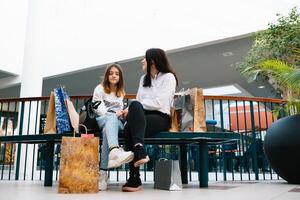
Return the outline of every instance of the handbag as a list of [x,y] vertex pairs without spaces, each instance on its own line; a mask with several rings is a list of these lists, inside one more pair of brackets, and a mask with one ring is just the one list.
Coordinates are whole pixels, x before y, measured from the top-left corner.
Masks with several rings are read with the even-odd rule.
[[59,174],[59,178],[58,193],[97,193],[99,190],[99,138],[97,137],[90,138],[78,137],[66,137],[62,137],[61,150],[61,156]]
[[159,189],[174,191],[182,189],[182,185],[181,174],[179,166],[179,161],[177,160],[160,159],[155,162],[154,179],[154,188]]
[[[96,120],[97,115],[94,110],[98,108],[98,106],[103,102],[99,101],[92,102],[92,97],[86,101],[80,111],[79,118],[79,124],[82,124],[86,126],[88,132],[100,132],[99,127]],[[82,128],[81,130],[80,128],[80,132],[83,132]]]

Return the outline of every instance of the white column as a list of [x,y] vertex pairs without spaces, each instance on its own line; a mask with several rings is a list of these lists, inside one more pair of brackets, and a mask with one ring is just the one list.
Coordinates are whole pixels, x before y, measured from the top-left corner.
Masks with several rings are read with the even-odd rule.
[[[43,30],[40,17],[42,12],[40,4],[41,1],[37,0],[28,0],[28,15],[27,20],[25,41],[24,50],[24,58],[22,71],[21,78],[21,86],[20,97],[37,97],[41,96],[42,92],[42,82],[43,84],[42,72],[43,64],[42,66],[43,44]],[[24,179],[29,180],[32,178],[32,170],[36,176],[37,174],[36,168],[37,152],[37,144],[34,151],[34,144],[25,145],[27,144],[21,144],[21,154],[19,176],[19,181]],[[37,102],[34,101],[30,103],[28,102],[25,103],[22,132],[23,135],[32,134],[38,134],[40,118],[40,104],[37,109]],[[21,104],[19,108],[19,113],[21,113]],[[38,116],[36,119],[36,114],[38,111]],[[19,124],[21,122],[19,114]],[[34,164],[33,161],[33,154],[34,156]],[[37,130],[35,130],[37,126]]]
[[39,1],[37,0],[28,0],[28,16],[27,21],[25,42],[24,49],[24,56],[23,67],[21,77],[21,88],[20,97],[29,97],[40,96],[42,91],[42,65],[41,61],[42,53],[42,48],[43,36],[41,28],[43,27],[39,23],[39,13],[42,12],[38,10],[39,6],[38,7]]

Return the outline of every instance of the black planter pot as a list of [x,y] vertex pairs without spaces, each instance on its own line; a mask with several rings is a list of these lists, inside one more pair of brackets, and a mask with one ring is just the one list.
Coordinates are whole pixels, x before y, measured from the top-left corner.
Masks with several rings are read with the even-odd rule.
[[269,162],[271,166],[277,174],[289,183],[300,184],[300,114],[280,119],[274,122],[269,128],[265,137],[264,144],[265,153]]

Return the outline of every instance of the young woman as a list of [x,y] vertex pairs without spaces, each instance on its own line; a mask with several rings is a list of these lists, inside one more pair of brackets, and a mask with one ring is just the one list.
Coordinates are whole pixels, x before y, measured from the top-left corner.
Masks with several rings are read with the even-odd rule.
[[95,111],[99,115],[96,119],[100,129],[102,130],[102,147],[101,151],[100,172],[100,190],[107,190],[108,178],[107,170],[110,168],[116,168],[125,163],[132,161],[133,157],[133,153],[130,151],[126,152],[119,147],[118,140],[118,131],[124,128],[123,124],[120,119],[122,118],[123,112],[123,98],[125,94],[124,89],[124,84],[121,66],[118,64],[110,64],[107,68],[105,73],[103,82],[97,86],[94,90],[93,97],[93,101],[102,101]]
[[170,118],[170,109],[173,99],[177,83],[177,78],[175,73],[170,64],[164,51],[160,49],[154,48],[146,51],[145,58],[141,61],[143,70],[146,73],[141,77],[137,94],[137,101],[133,101],[130,105],[128,111],[124,111],[124,115],[127,116],[127,123],[124,130],[126,146],[127,150],[134,151],[134,160],[129,164],[130,168],[130,176],[126,183],[122,188],[123,191],[132,192],[137,191],[141,189],[141,183],[139,170],[139,166],[149,161],[149,158],[144,149],[144,137],[147,137],[162,131],[168,131],[171,123]]

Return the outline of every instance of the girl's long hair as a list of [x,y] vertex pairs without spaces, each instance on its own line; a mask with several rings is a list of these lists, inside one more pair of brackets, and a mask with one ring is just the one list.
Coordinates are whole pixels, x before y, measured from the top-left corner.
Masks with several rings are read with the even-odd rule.
[[151,68],[152,64],[154,64],[159,72],[166,73],[172,73],[175,77],[177,85],[178,83],[178,79],[176,75],[175,71],[171,65],[168,59],[164,50],[157,48],[151,48],[146,51],[145,57],[147,64],[147,70],[146,74],[144,78],[143,86],[146,87],[151,87]]
[[105,93],[110,94],[112,92],[110,88],[109,77],[110,70],[114,67],[118,69],[119,73],[119,82],[117,83],[116,92],[116,96],[118,97],[125,96],[124,83],[123,74],[121,65],[117,64],[118,63],[115,63],[108,65],[105,72],[104,78],[101,84],[102,84]]

